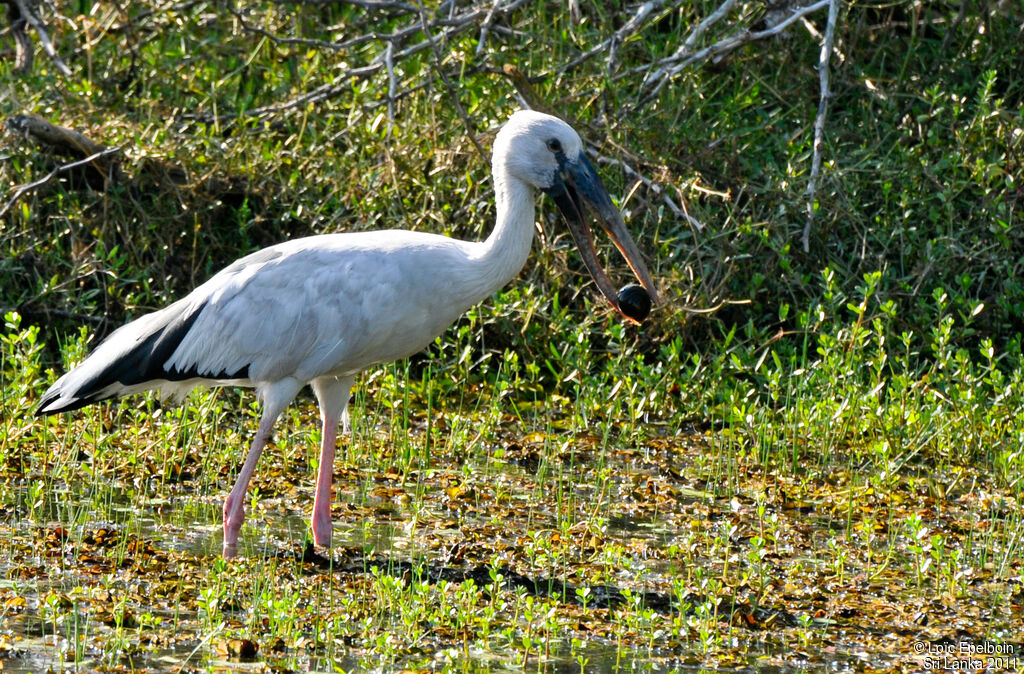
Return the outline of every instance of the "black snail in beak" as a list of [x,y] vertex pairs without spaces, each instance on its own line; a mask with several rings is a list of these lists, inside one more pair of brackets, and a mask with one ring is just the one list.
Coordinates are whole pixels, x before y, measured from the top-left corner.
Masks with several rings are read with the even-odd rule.
[[[575,160],[569,160],[563,152],[553,147],[559,166],[553,185],[544,190],[556,203],[565,218],[585,264],[601,292],[620,314],[637,323],[647,316],[652,305],[660,304],[654,283],[638,250],[618,211],[589,160],[581,149]],[[584,215],[584,204],[589,206],[642,285],[628,285],[618,292],[598,262],[591,231]]]

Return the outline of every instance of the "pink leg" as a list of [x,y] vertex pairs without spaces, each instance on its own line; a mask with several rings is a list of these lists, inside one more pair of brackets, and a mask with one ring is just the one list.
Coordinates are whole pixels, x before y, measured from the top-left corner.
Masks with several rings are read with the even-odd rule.
[[320,403],[322,424],[322,441],[311,521],[314,543],[319,546],[330,546],[332,537],[331,505],[332,501],[331,487],[338,425],[346,409],[353,378],[338,379],[332,378],[323,378],[312,381],[312,387]]
[[223,510],[224,524],[223,557],[232,558],[237,557],[237,544],[240,530],[245,518],[244,504],[246,492],[260,455],[269,440],[273,426],[280,414],[297,393],[301,385],[291,380],[287,380],[270,385],[260,393],[264,403],[264,407],[259,426],[246,459],[233,487],[225,501]]
[[324,419],[322,433],[322,441],[311,522],[315,545],[330,547],[332,534],[331,507],[332,499],[331,489],[337,430],[337,424]]

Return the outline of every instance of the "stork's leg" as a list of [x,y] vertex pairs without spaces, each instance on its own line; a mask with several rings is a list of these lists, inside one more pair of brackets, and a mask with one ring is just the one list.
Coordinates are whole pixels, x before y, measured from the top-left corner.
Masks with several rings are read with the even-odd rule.
[[331,546],[332,533],[331,506],[332,501],[331,488],[338,426],[346,412],[350,390],[355,378],[339,378],[327,377],[314,380],[312,386],[320,404],[322,425],[322,439],[311,524],[315,544],[321,546]]
[[244,504],[247,489],[260,455],[267,443],[276,420],[301,388],[301,384],[289,379],[269,385],[259,392],[263,402],[263,411],[257,432],[245,461],[233,487],[225,501],[223,510],[224,526],[223,557],[228,558],[237,557],[237,544],[239,533],[245,518]]

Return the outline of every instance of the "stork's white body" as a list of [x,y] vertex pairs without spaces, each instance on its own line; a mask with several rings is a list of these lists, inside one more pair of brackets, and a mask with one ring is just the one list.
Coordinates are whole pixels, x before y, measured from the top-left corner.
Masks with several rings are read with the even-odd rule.
[[560,185],[559,162],[576,161],[582,149],[578,135],[562,121],[541,113],[521,112],[513,116],[496,138],[492,163],[497,215],[494,230],[484,242],[469,242],[432,234],[395,230],[313,236],[272,246],[237,260],[181,300],[127,324],[107,337],[83,363],[59,379],[44,395],[37,413],[49,414],[148,389],[179,397],[198,384],[255,386],[264,406],[259,428],[235,485],[224,503],[224,555],[233,557],[244,516],[244,495],[259,456],[279,415],[304,385],[311,384],[321,408],[323,437],[312,522],[315,543],[328,546],[331,538],[330,490],[336,435],[356,375],[370,365],[403,358],[424,348],[470,307],[491,295],[519,273],[527,258],[533,234],[535,189]]
[[[181,380],[152,380],[132,385],[113,383],[108,393],[120,395],[158,388],[164,396],[180,397],[199,384],[256,386],[258,390],[289,377],[307,383],[317,378],[354,376],[370,365],[404,358],[425,348],[463,313],[507,283],[525,263],[531,239],[523,236],[512,251],[494,247],[495,241],[469,242],[432,234],[395,230],[313,236],[278,244],[236,261],[176,303],[120,328],[93,353],[100,364],[149,335],[154,327],[165,325],[169,316],[199,314],[165,365],[169,369],[198,372],[202,376]],[[248,377],[219,378],[218,373],[233,373],[248,368]],[[507,264],[496,271],[494,257]],[[526,216],[532,221],[532,200]]]

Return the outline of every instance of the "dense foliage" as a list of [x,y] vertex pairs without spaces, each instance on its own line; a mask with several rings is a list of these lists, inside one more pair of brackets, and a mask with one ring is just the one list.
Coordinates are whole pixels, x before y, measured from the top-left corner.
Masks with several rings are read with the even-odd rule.
[[[702,351],[722,327],[751,323],[760,333],[797,327],[777,315],[781,306],[805,307],[821,296],[821,271],[831,268],[841,293],[852,295],[867,273],[881,272],[876,301],[894,300],[900,327],[926,333],[933,319],[932,290],[945,289],[959,318],[986,307],[953,335],[958,344],[976,345],[979,334],[1006,345],[1019,334],[1024,310],[1019,212],[1022,145],[1019,18],[1011,8],[852,4],[841,13],[832,63],[830,102],[810,250],[800,250],[817,94],[818,40],[798,22],[780,34],[683,70],[652,99],[643,95],[659,58],[672,54],[712,3],[657,8],[610,60],[605,50],[567,69],[629,20],[633,9],[584,7],[578,23],[556,6],[521,1],[517,9],[501,12],[478,43],[487,14],[475,16],[447,39],[383,67],[387,42],[359,36],[402,34],[396,50],[424,45],[417,15],[338,4],[269,4],[234,13],[204,3],[111,5],[84,3],[59,5],[65,19],[44,15],[58,49],[74,74],[65,78],[41,52],[28,73],[7,72],[6,116],[28,111],[122,149],[121,176],[104,190],[98,177],[66,175],[21,198],[4,219],[3,305],[44,326],[51,338],[89,316],[107,316],[102,332],[183,292],[230,260],[261,245],[312,232],[398,226],[480,237],[490,225],[486,163],[469,142],[469,132],[483,140],[517,106],[512,80],[500,68],[512,62],[552,110],[579,122],[602,155],[626,161],[705,226],[698,230],[615,166],[604,166],[606,178],[623,197],[630,221],[657,268],[673,305],[660,313],[657,337],[685,331]],[[61,159],[9,132],[3,179],[10,188],[44,176]],[[528,277],[544,297],[571,302],[579,282],[562,277],[578,263],[544,251]],[[744,4],[708,42],[763,21],[763,7]],[[695,318],[681,309],[718,307],[723,302],[752,303]],[[562,227],[548,220],[544,239],[560,242]]]

